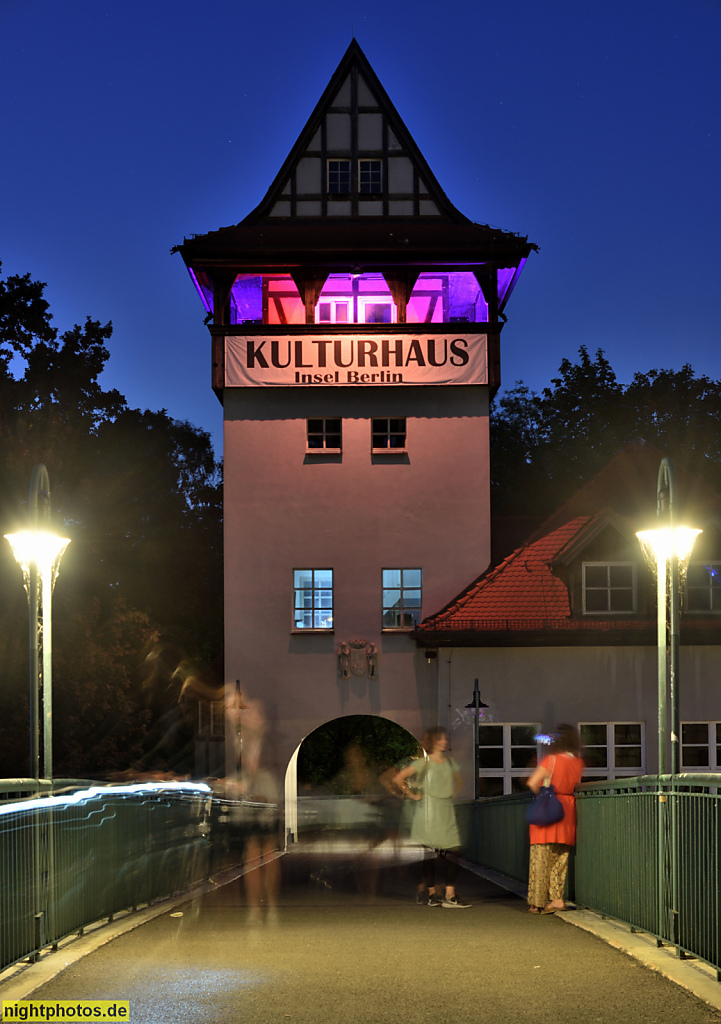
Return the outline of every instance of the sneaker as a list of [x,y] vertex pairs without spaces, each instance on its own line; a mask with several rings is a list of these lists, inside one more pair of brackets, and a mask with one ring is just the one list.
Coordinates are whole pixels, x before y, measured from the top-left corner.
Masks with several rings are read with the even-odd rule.
[[444,902],[442,898],[434,893],[429,895],[427,905],[430,907],[443,906]]
[[417,890],[416,895],[416,905],[426,905],[428,901],[428,894],[427,889],[423,889]]
[[472,904],[460,902],[457,896],[447,897],[446,895],[441,902],[441,905],[445,908],[470,908]]

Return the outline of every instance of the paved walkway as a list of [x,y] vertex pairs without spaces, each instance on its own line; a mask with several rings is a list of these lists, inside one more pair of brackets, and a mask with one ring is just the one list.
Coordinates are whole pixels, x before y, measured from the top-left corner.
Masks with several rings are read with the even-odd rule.
[[[350,852],[312,854],[301,849],[282,857],[282,890],[277,922],[251,926],[241,878],[206,892],[191,901],[168,904],[126,919],[129,925],[150,916],[147,922],[109,941],[107,928],[69,945],[0,985],[0,998],[67,999],[129,999],[132,1024],[277,1024],[373,1023],[378,1024],[476,1024],[592,1022],[634,1024],[720,1024],[721,1012],[595,936],[555,916],[532,917],[519,897],[467,871],[461,871],[457,890],[474,905],[468,911],[416,906],[414,896],[418,862],[391,864],[387,858],[360,865]],[[72,962],[82,942],[98,948]]]

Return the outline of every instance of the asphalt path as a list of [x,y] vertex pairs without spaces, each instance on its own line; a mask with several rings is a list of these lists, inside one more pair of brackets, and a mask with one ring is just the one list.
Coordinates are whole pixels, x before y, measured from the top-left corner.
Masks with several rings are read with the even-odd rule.
[[242,878],[178,906],[108,943],[74,963],[32,993],[32,1000],[129,999],[132,1024],[284,1024],[367,1023],[378,1024],[459,1024],[621,1022],[625,1024],[708,1024],[721,1021],[720,1012],[603,941],[553,916],[531,916],[520,898],[466,871],[460,871],[457,889],[473,907],[460,910],[415,905],[418,861],[392,862],[389,857],[360,857],[354,852],[294,852],[282,857],[282,884],[277,920],[251,924]]

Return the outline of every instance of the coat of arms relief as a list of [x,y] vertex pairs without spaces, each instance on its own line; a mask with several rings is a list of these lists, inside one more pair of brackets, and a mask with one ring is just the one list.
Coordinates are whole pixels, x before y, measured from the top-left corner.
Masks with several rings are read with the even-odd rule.
[[357,639],[346,643],[341,643],[338,650],[338,674],[341,679],[348,679],[352,676],[360,677],[375,678],[377,674],[377,649],[375,645],[364,640]]

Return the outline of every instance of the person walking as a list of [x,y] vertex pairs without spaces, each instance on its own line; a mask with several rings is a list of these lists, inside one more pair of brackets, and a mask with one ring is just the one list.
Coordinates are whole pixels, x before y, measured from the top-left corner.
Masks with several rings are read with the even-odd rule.
[[[433,727],[425,732],[421,741],[425,756],[417,759],[394,775],[393,782],[400,790],[403,796],[417,802],[411,826],[410,841],[427,847],[430,854],[423,860],[423,882],[419,889],[417,901],[433,907],[438,906],[451,909],[464,909],[471,906],[459,900],[455,891],[457,868],[455,861],[447,857],[447,852],[461,846],[453,802],[460,791],[462,783],[458,764],[446,754],[449,743],[447,731],[442,727]],[[436,870],[442,867],[445,885],[443,898],[436,891]],[[420,791],[409,788],[408,781],[412,775]]]
[[565,908],[564,893],[570,850],[576,841],[576,807],[574,790],[582,778],[584,763],[581,756],[581,740],[577,729],[567,724],[560,724],[550,750],[527,780],[528,787],[537,795],[543,784],[552,783],[565,812],[562,820],[547,826],[530,825],[530,851],[528,893],[527,900],[530,914],[552,914]]

